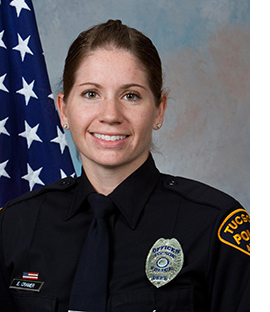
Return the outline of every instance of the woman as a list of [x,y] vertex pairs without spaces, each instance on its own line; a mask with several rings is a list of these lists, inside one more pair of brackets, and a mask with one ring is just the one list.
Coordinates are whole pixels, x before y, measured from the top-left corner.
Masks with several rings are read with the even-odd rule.
[[[162,92],[162,72],[160,58],[151,41],[141,33],[124,25],[119,21],[110,20],[80,34],[71,46],[66,60],[63,78],[63,93],[58,95],[57,102],[63,127],[70,130],[81,157],[83,168],[81,177],[77,179],[67,178],[25,195],[7,204],[1,212],[1,264],[3,276],[0,280],[1,311],[128,311],[214,311],[249,311],[248,267],[249,263],[249,216],[239,203],[229,196],[201,183],[159,173],[150,154],[152,130],[158,130],[162,125],[167,102],[166,94]],[[110,234],[93,234],[92,224],[99,228],[101,216],[94,220],[94,197],[98,200],[98,212],[105,201],[114,209],[105,219]]]

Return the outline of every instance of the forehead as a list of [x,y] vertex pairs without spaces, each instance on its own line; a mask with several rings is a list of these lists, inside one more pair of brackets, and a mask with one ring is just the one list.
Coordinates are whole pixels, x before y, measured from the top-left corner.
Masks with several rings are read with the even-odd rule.
[[143,80],[144,83],[147,84],[147,75],[141,63],[133,54],[128,51],[124,50],[115,49],[98,49],[88,54],[82,61],[76,73],[75,81],[85,80],[91,78],[104,80],[113,79],[120,79],[121,77],[124,79]]

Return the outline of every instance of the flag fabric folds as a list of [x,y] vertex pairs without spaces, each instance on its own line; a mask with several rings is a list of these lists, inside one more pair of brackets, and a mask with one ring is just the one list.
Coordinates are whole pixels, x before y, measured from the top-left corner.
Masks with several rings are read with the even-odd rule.
[[34,190],[59,179],[74,174],[74,169],[63,129],[62,129],[51,91],[44,57],[38,32],[33,6],[31,0],[0,0],[0,208],[9,200],[30,190]]

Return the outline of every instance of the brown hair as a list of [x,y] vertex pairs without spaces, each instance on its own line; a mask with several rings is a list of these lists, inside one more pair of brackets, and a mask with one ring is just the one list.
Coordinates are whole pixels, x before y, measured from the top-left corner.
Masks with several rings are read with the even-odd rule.
[[158,52],[150,39],[140,32],[135,29],[122,24],[121,20],[110,20],[105,23],[97,25],[79,34],[77,38],[70,47],[65,63],[63,78],[63,86],[64,100],[66,101],[74,84],[76,72],[84,59],[86,57],[92,52],[100,48],[114,48],[126,50],[134,55],[139,60],[147,74],[150,88],[156,100],[156,105],[159,106],[161,99],[163,81],[161,61]]

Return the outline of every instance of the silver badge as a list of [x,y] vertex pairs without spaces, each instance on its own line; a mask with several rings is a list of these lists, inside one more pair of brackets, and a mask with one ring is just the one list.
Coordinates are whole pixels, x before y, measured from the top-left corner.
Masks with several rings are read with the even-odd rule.
[[183,267],[184,260],[184,256],[182,248],[180,244],[176,238],[169,239],[159,238],[151,248],[147,256],[145,268],[147,277],[152,284],[158,288],[168,283],[175,278]]

